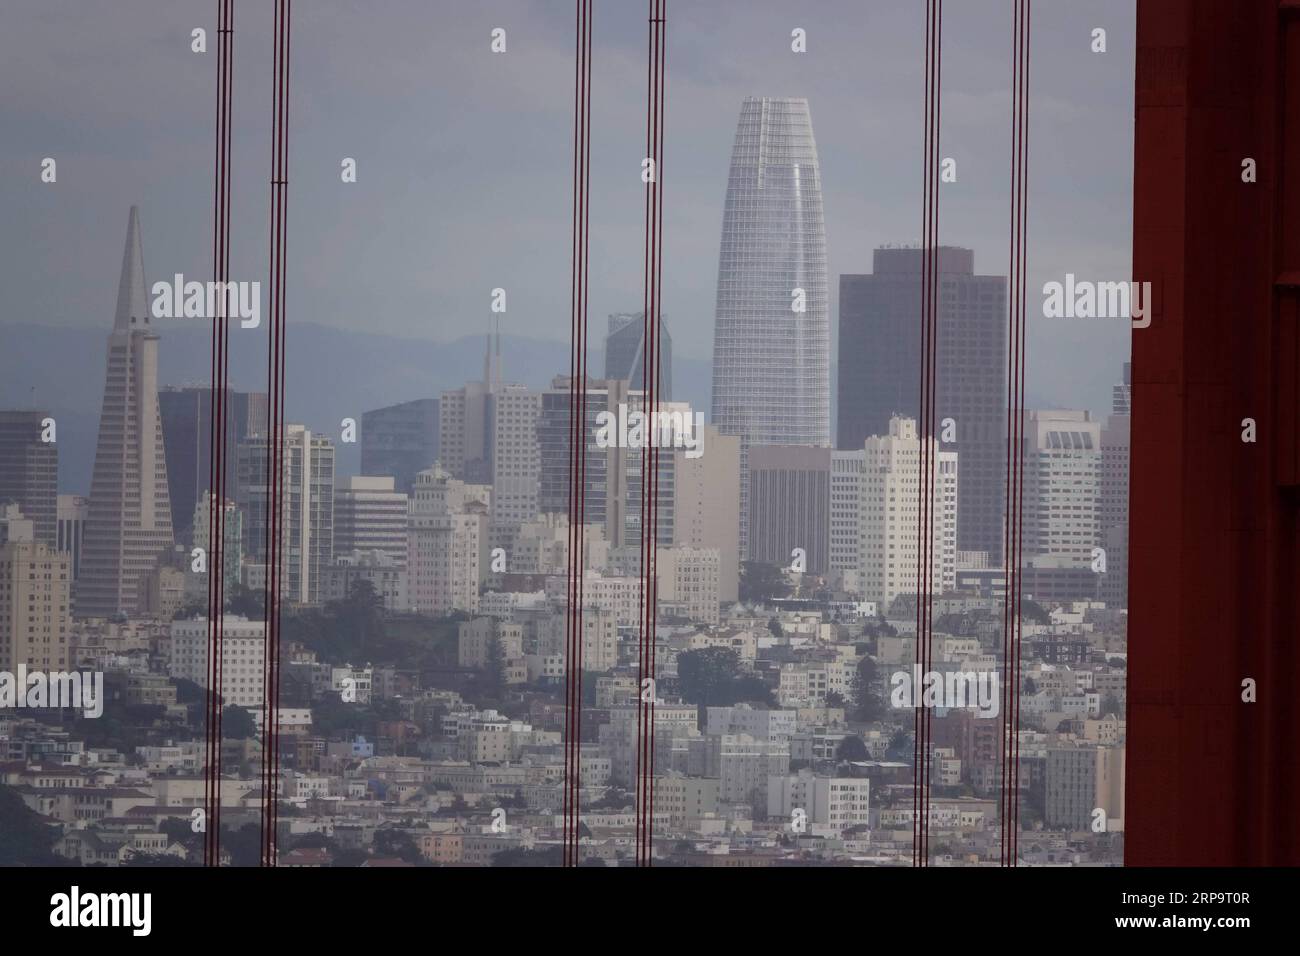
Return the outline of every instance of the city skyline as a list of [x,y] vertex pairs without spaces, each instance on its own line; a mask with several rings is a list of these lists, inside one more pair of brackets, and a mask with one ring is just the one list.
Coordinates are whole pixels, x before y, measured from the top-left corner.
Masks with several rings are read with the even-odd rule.
[[[289,295],[267,325],[232,323],[227,500],[213,499],[205,479],[207,316],[150,313],[138,208],[131,205],[87,503],[49,474],[78,452],[82,383],[59,395],[65,445],[28,480],[35,410],[18,416],[0,538],[0,651],[102,675],[111,721],[48,725],[0,712],[0,732],[16,762],[0,786],[47,824],[49,854],[86,863],[249,863],[233,829],[261,802],[264,865],[549,866],[582,824],[581,863],[627,867],[632,833],[644,834],[636,862],[895,865],[911,860],[987,865],[1004,852],[996,834],[1051,831],[1022,850],[1025,863],[1116,863],[1123,848],[1127,611],[1106,579],[1104,544],[1124,549],[1127,394],[1113,387],[1128,350],[1106,353],[1107,425],[1084,408],[1027,409],[1024,606],[1018,622],[1003,615],[1011,588],[989,540],[1002,509],[992,454],[1004,440],[1006,282],[993,249],[1006,207],[990,172],[1003,158],[988,117],[1006,91],[978,56],[985,22],[963,7],[953,14],[952,90],[954,167],[943,220],[968,239],[940,234],[940,394],[941,436],[915,420],[920,252],[878,234],[911,219],[916,120],[892,93],[919,74],[901,39],[916,34],[916,12],[831,5],[864,26],[856,38],[822,9],[792,27],[785,9],[757,0],[747,20],[710,1],[676,15],[667,150],[653,172],[667,200],[665,233],[643,243],[632,214],[646,197],[637,146],[620,164],[609,151],[637,128],[641,21],[622,5],[608,9],[593,156],[592,291],[573,304],[606,354],[564,359],[563,281],[566,192],[547,177],[570,168],[561,65],[571,58],[543,4],[503,0],[490,48],[441,50],[451,33],[417,41],[401,30],[373,75],[349,73],[318,55],[335,29],[355,25],[341,64],[379,35],[347,10],[326,21],[313,6],[294,29],[296,162],[272,190],[294,210],[292,252],[268,285]],[[664,345],[673,399],[649,408],[638,378],[643,316],[634,257],[664,247]],[[205,275],[201,255],[174,223],[203,214],[176,194],[182,179],[171,164],[146,193],[162,215],[160,276]],[[460,99],[435,88],[421,117],[436,139],[379,121],[412,83],[382,86],[391,68],[459,71]],[[242,297],[263,278],[237,184],[229,275]],[[82,327],[51,308],[22,333],[68,332],[74,353],[50,380],[76,377]],[[108,190],[105,168],[62,153],[57,188]],[[285,379],[265,384],[255,355],[273,329],[285,328]],[[1024,747],[1026,792],[1010,804],[999,800],[1007,746]],[[220,514],[223,621],[212,605],[210,517]],[[429,364],[413,344],[452,333],[476,344]],[[710,22],[743,30],[720,58],[696,28]],[[918,796],[942,842],[931,850],[916,835]],[[238,112],[231,161],[242,184],[247,123]],[[59,552],[36,541],[36,514],[55,517]],[[340,101],[370,106],[320,139]],[[263,39],[222,31],[254,63]],[[428,12],[396,4],[386,14],[409,25]],[[998,620],[1020,633],[1012,665]],[[1067,390],[1085,397],[1096,388],[1088,369]],[[985,720],[1014,698],[1016,724]],[[330,86],[332,76],[360,84],[370,100]],[[65,772],[82,786],[57,788],[39,773]],[[1045,118],[1061,119],[1047,78]],[[173,135],[203,139],[181,116]],[[474,112],[505,94],[487,123]],[[177,813],[202,810],[207,831]]]
[[[567,337],[567,258],[536,238],[568,229],[567,188],[536,189],[537,170],[568,169],[568,25],[537,4],[519,0],[491,8],[513,30],[506,57],[484,58],[475,24],[438,15],[438,4],[388,5],[384,17],[360,17],[345,5],[300,14],[295,63],[304,84],[328,82],[341,112],[310,102],[295,114],[295,250],[289,264],[295,319],[354,330],[361,315],[374,333],[442,342],[485,329],[490,289],[509,287],[505,331],[561,342]],[[182,2],[160,11],[138,0],[113,11],[49,6],[41,20],[15,13],[0,44],[13,73],[0,98],[16,134],[0,144],[0,159],[19,170],[49,154],[60,160],[58,185],[23,176],[0,179],[0,198],[29,242],[4,249],[0,270],[13,310],[0,320],[88,326],[113,272],[102,259],[123,194],[146,205],[161,275],[210,271],[209,230],[192,224],[210,221],[210,58],[188,49],[198,6]],[[920,103],[923,18],[919,10],[827,3],[802,14],[810,52],[792,55],[785,4],[756,2],[741,16],[723,2],[674,9],[669,25],[669,67],[675,78],[666,109],[665,204],[665,314],[679,355],[708,357],[716,284],[717,237],[737,108],[746,95],[803,95],[815,112],[827,190],[828,276],[867,271],[872,248],[920,235]],[[1045,6],[1035,18],[1035,177],[1032,181],[1030,289],[1070,271],[1102,277],[1127,274],[1133,6],[1107,0],[1088,9]],[[973,3],[949,12],[944,150],[958,160],[958,182],[944,186],[942,242],[972,247],[987,271],[1003,273],[1007,235],[1004,126],[1010,97],[1005,32],[987,26],[994,3]],[[593,225],[604,238],[592,289],[592,316],[639,308],[642,234],[639,181],[620,174],[620,157],[636,172],[644,23],[621,6],[596,17],[600,91],[593,108]],[[1029,391],[1053,406],[1103,408],[1111,379],[1107,357],[1122,347],[1122,322],[1044,322],[1032,334]],[[252,69],[236,75],[232,277],[265,280],[262,175],[268,133],[257,109],[259,83]],[[406,79],[380,84],[376,70],[437,81],[442,71],[473,77],[464,101],[439,93],[419,110],[442,135],[402,129],[383,153],[362,148],[383,115],[406,112]],[[115,159],[114,130],[98,128],[95,116],[105,101],[133,129],[150,130],[157,146],[128,165]],[[265,13],[249,11],[236,37],[245,63],[265,57]],[[78,82],[79,46],[90,38],[115,52],[93,83]],[[1094,17],[1108,23],[1110,49],[1101,57],[1068,38],[1091,29]],[[129,70],[147,51],[174,82],[139,86]],[[70,56],[62,67],[30,55],[56,33]],[[446,166],[454,193],[415,169],[436,163]],[[356,85],[346,64],[359,55],[375,79]],[[358,183],[339,182],[339,159],[358,158]],[[34,110],[61,119],[55,131],[28,128]],[[518,136],[528,137],[530,176],[523,176]],[[863,102],[861,90],[915,90]],[[354,230],[377,237],[360,250],[346,237]],[[407,199],[422,194],[441,210],[434,216]],[[101,133],[90,146],[73,131],[87,124]],[[78,197],[73,207],[47,201],[70,190]],[[414,394],[392,394],[367,407],[411,400]],[[27,399],[25,386],[0,400],[11,406]],[[829,308],[834,332],[838,290],[831,282]],[[255,360],[232,371],[235,378],[264,364]],[[160,114],[176,119],[162,130],[150,119]]]

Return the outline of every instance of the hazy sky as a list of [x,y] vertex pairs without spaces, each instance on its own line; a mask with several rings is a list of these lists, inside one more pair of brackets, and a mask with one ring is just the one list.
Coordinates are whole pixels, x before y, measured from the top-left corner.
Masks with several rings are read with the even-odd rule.
[[[296,3],[292,52],[288,299],[291,319],[448,340],[486,327],[491,288],[509,289],[505,330],[539,338],[568,339],[574,18],[571,0],[386,0],[369,3],[316,1]],[[6,0],[0,18],[0,281],[6,291],[1,319],[110,327],[128,205],[141,204],[147,278],[210,277],[216,6],[209,0]],[[719,233],[731,142],[740,102],[747,94],[808,97],[822,165],[833,322],[839,273],[870,271],[873,246],[920,238],[924,0],[694,0],[669,3],[665,162],[664,311],[679,354],[707,358],[711,348]],[[1134,0],[1039,0],[1034,4],[1030,165],[1030,307],[1037,310],[1043,282],[1072,271],[1081,278],[1130,279]],[[958,181],[940,192],[941,241],[975,248],[976,271],[1005,275],[1008,259],[1011,0],[959,0],[945,8],[942,155],[958,159]],[[593,340],[603,333],[605,314],[641,307],[647,14],[644,0],[597,0],[595,7],[590,310]],[[236,0],[232,278],[265,281],[268,253],[271,96],[271,1]],[[1127,324],[1119,320],[1039,319],[1030,328],[1030,397],[1104,412],[1128,351]],[[49,155],[58,161],[58,183],[40,183],[40,160]],[[208,27],[209,52],[190,52],[190,30]],[[359,182],[340,182],[341,158],[356,157]],[[508,53],[489,52],[493,27],[507,29]],[[1092,28],[1107,29],[1107,53],[1089,51]],[[807,30],[808,53],[790,52],[790,31]]]

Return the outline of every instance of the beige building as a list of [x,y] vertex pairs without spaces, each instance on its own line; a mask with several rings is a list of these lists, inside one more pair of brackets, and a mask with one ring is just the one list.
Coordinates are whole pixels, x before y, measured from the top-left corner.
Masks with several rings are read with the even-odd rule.
[[677,612],[695,622],[717,625],[720,618],[720,574],[721,558],[718,548],[674,547],[658,549],[655,558],[658,581],[657,595],[661,613]]
[[716,779],[684,776],[678,772],[664,775],[656,775],[654,783],[654,798],[655,824],[678,830],[695,830],[704,817],[718,813],[720,780]]
[[740,467],[740,437],[721,435],[714,426],[706,425],[701,430],[698,457],[690,458],[684,450],[674,451],[675,469],[673,509],[674,519],[673,545],[717,549],[720,554],[718,577],[720,601],[728,603],[738,600],[740,521],[739,483]]
[[71,666],[69,637],[71,629],[70,591],[71,579],[70,556],[37,541],[11,541],[0,548],[0,670],[13,673],[21,663],[31,670],[50,671],[67,669]]
[[480,588],[489,570],[488,530],[491,490],[487,485],[471,484],[454,478],[442,467],[436,466],[418,473],[411,500],[408,529],[408,599],[412,610],[426,613],[445,614],[457,610],[478,612]]
[[[582,666],[585,671],[608,672],[618,665],[617,624],[614,612],[592,607],[584,609],[582,616],[583,639],[582,644]],[[537,649],[539,654],[549,658],[558,658],[563,666],[566,652],[566,614],[556,614],[539,622],[537,626]]]

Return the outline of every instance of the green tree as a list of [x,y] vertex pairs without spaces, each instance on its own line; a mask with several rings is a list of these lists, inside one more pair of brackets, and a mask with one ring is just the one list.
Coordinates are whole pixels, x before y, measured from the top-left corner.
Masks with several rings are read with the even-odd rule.
[[790,588],[781,569],[775,565],[762,562],[742,561],[739,586],[739,597],[742,602],[753,604],[764,604],[776,598],[789,596]]
[[221,729],[223,739],[250,739],[257,735],[256,724],[251,714],[245,708],[235,705],[230,705],[223,708]]
[[384,856],[395,856],[409,863],[416,863],[421,862],[423,858],[417,845],[409,832],[399,829],[380,829],[375,832],[374,841],[375,853]]
[[861,737],[854,735],[849,735],[841,740],[836,752],[836,759],[842,762],[868,760],[869,753]]
[[1051,624],[1051,618],[1049,612],[1039,603],[1031,599],[1024,599],[1021,604],[1021,620],[1027,619],[1035,623],[1042,624]]
[[29,866],[67,866],[69,862],[53,852],[52,848],[57,836],[57,828],[47,824],[42,816],[28,807],[18,792],[8,786],[0,784],[0,866],[6,867]]
[[226,592],[225,611],[229,613],[239,615],[255,621],[265,616],[264,592],[252,589],[239,582],[233,582]]
[[771,691],[757,676],[741,672],[739,655],[732,648],[705,648],[679,653],[677,662],[679,691],[685,701],[700,705],[702,716],[706,706],[729,706],[741,701],[771,702]]
[[887,757],[892,760],[911,759],[914,755],[914,745],[910,736],[900,729],[892,735],[887,751]]
[[854,697],[856,702],[855,719],[862,722],[873,722],[881,719],[885,711],[884,702],[877,692],[878,670],[875,659],[869,655],[864,655],[858,663],[853,683]]
[[251,822],[245,824],[237,830],[227,827],[221,827],[220,845],[222,849],[230,853],[232,867],[257,867],[261,864],[262,841],[260,824]]

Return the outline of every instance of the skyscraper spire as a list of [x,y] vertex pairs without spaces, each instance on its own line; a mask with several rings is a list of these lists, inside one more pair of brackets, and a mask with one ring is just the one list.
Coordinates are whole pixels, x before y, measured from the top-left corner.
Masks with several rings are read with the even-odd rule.
[[145,284],[138,207],[133,204],[130,208],[127,234],[123,254],[114,327],[117,330],[149,325],[149,306]]
[[157,374],[158,336],[150,327],[138,209],[131,206],[113,329],[108,340],[105,384],[83,548],[83,566],[75,610],[81,617],[108,617],[119,613],[136,614],[142,602],[141,585],[173,543],[166,466],[159,409]]

